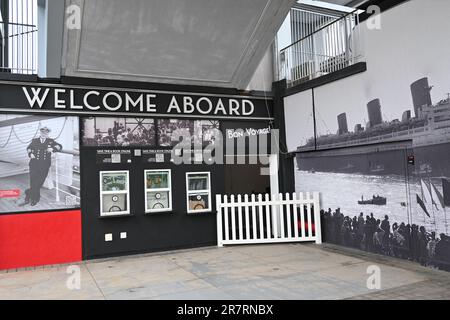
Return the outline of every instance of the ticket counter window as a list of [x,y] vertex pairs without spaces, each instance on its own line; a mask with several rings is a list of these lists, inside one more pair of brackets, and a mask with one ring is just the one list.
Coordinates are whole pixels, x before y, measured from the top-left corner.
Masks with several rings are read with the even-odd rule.
[[130,214],[129,199],[129,171],[102,171],[100,174],[100,200],[101,216],[110,216]]
[[200,172],[198,173],[186,173],[187,197],[187,211],[189,214],[194,213],[211,212],[211,187],[210,172]]
[[145,199],[146,213],[168,212],[172,210],[172,200],[171,177],[171,170],[145,170]]

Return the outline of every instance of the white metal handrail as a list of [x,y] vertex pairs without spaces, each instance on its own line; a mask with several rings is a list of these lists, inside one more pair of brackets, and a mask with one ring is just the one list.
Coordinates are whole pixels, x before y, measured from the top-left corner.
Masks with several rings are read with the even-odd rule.
[[216,195],[217,221],[217,242],[219,247],[230,244],[246,244],[291,242],[314,241],[321,244],[320,205],[319,193],[301,193],[270,195],[246,195],[228,196]]
[[358,26],[359,22],[358,17],[358,11],[354,11],[317,29],[280,51],[278,61],[279,79],[286,79],[288,87],[340,70],[353,64],[360,61],[362,57],[360,46],[360,32]]

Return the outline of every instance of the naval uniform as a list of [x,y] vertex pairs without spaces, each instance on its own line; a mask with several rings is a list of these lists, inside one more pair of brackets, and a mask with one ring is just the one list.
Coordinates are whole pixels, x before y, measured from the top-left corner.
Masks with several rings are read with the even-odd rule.
[[[40,138],[32,139],[31,144],[27,147],[27,151],[30,158],[29,166],[30,178],[30,188],[25,191],[26,197],[26,202],[29,201],[36,203],[40,201],[40,190],[46,180],[51,164],[51,155],[53,154],[46,149],[51,148],[54,152],[58,152],[62,150],[62,145],[58,143],[54,140],[49,138],[44,139]],[[36,158],[31,158],[32,153]]]

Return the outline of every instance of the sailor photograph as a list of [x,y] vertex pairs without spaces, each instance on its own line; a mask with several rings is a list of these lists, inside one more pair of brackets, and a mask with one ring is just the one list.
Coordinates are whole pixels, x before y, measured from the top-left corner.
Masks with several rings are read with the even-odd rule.
[[30,183],[29,188],[25,192],[25,200],[22,206],[29,204],[32,206],[36,206],[40,200],[40,191],[49,173],[49,170],[51,166],[51,158],[53,153],[62,151],[63,146],[55,141],[54,139],[49,138],[49,133],[52,131],[47,127],[43,127],[39,130],[40,134],[39,138],[34,138],[28,146],[27,148],[27,152],[30,159],[29,166],[29,175]]

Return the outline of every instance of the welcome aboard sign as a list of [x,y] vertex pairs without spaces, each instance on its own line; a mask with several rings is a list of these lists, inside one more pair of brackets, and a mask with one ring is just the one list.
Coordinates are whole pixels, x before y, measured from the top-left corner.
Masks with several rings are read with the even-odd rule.
[[174,116],[178,117],[211,118],[271,119],[273,112],[273,100],[261,97],[188,93],[183,93],[160,91],[106,88],[85,87],[81,86],[71,87],[63,85],[39,84],[27,85],[9,82],[0,82],[0,111],[59,113],[94,115],[104,114],[131,115],[157,117]]

